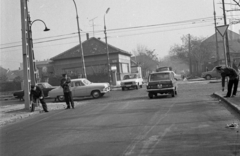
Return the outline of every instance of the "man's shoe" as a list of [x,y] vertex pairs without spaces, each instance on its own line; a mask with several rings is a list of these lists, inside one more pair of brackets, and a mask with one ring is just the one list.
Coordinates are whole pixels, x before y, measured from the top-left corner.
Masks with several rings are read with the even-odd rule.
[[44,112],[50,112],[48,110]]
[[235,97],[237,95],[232,95],[232,97]]
[[65,108],[68,109],[70,109],[70,107]]
[[224,98],[229,98],[231,96],[224,96]]

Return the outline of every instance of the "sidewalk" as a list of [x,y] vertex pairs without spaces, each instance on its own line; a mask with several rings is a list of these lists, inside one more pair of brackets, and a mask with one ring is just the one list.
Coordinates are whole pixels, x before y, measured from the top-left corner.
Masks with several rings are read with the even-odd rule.
[[240,88],[239,86],[238,91],[236,97],[224,98],[224,95],[225,97],[227,91],[221,92],[223,91],[220,91],[213,93],[214,96],[219,98],[226,103],[237,112],[240,113]]
[[[29,111],[31,110],[26,110],[24,104],[16,104],[12,105],[0,106],[0,127],[1,127],[9,123],[15,122],[17,120],[21,119],[37,114],[41,113],[45,113],[42,108],[41,103],[39,107],[36,107],[34,112]],[[50,114],[52,110],[63,110],[67,107],[66,106],[65,102],[47,102],[49,112]],[[1,95],[0,98],[0,102],[2,101],[17,100],[11,95]],[[121,89],[120,88],[120,82],[118,82],[117,85],[113,86],[111,86],[111,89],[112,91]],[[81,103],[75,102],[75,106],[80,105],[78,104],[83,104],[85,103],[81,101]]]
[[[23,104],[14,104],[16,105],[12,105],[0,106],[0,127],[1,127],[6,124],[9,123],[13,122],[17,120],[21,119],[37,114],[41,113],[45,113],[42,108],[41,103],[40,106],[36,107],[34,112],[29,111],[31,110],[26,110],[24,107],[26,106]],[[65,102],[61,102],[63,103],[47,103],[48,109],[50,113],[53,110],[58,110],[62,109],[62,110],[66,108],[66,106]]]

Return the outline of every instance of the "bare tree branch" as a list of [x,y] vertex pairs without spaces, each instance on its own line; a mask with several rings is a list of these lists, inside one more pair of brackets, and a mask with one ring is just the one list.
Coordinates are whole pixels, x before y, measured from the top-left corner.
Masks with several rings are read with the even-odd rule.
[[240,3],[235,0],[232,0],[237,4],[240,8]]

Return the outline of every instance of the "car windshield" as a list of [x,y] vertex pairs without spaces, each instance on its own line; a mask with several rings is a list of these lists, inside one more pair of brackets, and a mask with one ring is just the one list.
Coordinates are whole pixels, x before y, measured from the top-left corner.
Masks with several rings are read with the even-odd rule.
[[156,74],[151,74],[149,78],[149,81],[154,81],[165,80],[169,80],[170,78],[170,77],[169,73],[154,73]]
[[126,75],[122,78],[124,79],[122,80],[133,79],[137,78],[137,75],[136,74],[132,74],[130,75]]
[[92,83],[93,82],[91,82],[88,80],[87,79],[83,79],[82,82],[86,85],[88,85]]

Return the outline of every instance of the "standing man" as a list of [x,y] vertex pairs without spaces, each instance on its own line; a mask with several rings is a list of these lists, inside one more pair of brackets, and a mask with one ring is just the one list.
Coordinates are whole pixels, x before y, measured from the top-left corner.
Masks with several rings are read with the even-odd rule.
[[70,77],[67,76],[67,74],[64,74],[62,75],[63,77],[61,81],[61,86],[63,89],[64,96],[67,106],[66,110],[67,109],[70,109],[70,102],[72,107],[74,110],[74,103],[72,97],[72,93],[70,89],[70,86],[69,85],[71,81]]
[[31,111],[33,112],[35,109],[35,104],[37,101],[37,99],[39,99],[41,104],[42,104],[43,109],[45,112],[49,112],[45,101],[44,100],[44,96],[43,92],[41,88],[35,85],[31,85],[30,98],[32,104],[32,108]]
[[228,77],[229,77],[228,88],[227,95],[223,97],[227,98],[231,96],[233,84],[234,86],[232,97],[236,96],[238,85],[239,80],[239,76],[236,70],[232,68],[228,67],[226,67],[218,66],[217,68],[216,66],[217,73],[218,71],[221,75],[222,79],[222,91],[224,91],[225,82],[225,78]]

